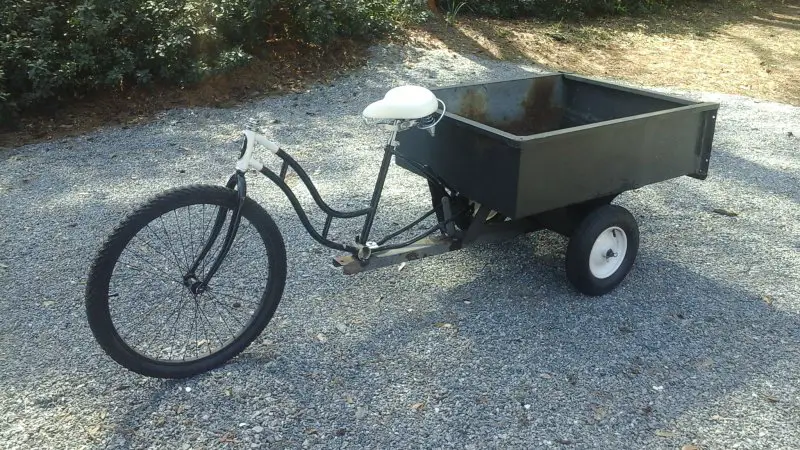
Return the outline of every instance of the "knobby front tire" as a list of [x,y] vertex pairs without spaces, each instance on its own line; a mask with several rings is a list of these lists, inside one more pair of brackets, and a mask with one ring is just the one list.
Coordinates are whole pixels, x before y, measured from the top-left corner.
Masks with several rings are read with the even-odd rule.
[[[237,205],[237,192],[221,186],[196,185],[167,191],[138,208],[119,224],[102,245],[90,269],[86,289],[86,313],[93,335],[106,354],[125,368],[145,376],[161,378],[183,378],[199,374],[221,366],[247,348],[269,323],[282,297],[286,279],[286,253],[283,239],[278,228],[268,213],[250,198],[245,198],[238,232],[227,256],[205,291],[196,289],[221,249],[231,216]],[[225,222],[214,244],[192,274],[189,270],[210,237],[219,210],[226,211]]]

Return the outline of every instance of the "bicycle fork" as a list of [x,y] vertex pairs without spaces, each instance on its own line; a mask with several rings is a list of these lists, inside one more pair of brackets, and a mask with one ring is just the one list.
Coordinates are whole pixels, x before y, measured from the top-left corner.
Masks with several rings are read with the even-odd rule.
[[230,222],[219,253],[202,280],[197,279],[196,270],[208,254],[219,236],[227,217],[227,210],[220,208],[208,239],[201,251],[183,278],[184,283],[195,296],[207,290],[211,279],[216,274],[232,245],[240,224],[241,214],[246,195],[246,183],[244,171],[237,170],[229,179],[226,185],[226,189],[236,187],[237,195],[237,204],[232,214]]

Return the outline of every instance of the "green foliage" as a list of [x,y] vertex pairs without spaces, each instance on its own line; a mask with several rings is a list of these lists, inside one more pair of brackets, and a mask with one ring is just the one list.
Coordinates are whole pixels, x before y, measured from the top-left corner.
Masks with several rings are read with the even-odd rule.
[[447,23],[452,25],[456,20],[462,8],[463,8],[469,4],[466,0],[463,0],[459,2],[448,2],[448,9],[445,13],[445,20]]
[[267,39],[293,39],[322,46],[337,37],[367,38],[391,31],[398,20],[418,19],[418,1],[408,0],[63,0],[12,0],[0,2],[0,125],[11,120],[22,109],[104,88],[163,81],[173,83],[193,82],[209,74],[226,70],[246,62],[256,55]]
[[[687,0],[503,0],[489,1],[467,0],[468,10],[473,13],[486,16],[505,18],[512,18],[526,16],[532,16],[553,19],[571,19],[612,14],[636,14],[682,2],[686,4]],[[460,3],[460,0],[445,0],[439,3],[446,5],[452,3]]]

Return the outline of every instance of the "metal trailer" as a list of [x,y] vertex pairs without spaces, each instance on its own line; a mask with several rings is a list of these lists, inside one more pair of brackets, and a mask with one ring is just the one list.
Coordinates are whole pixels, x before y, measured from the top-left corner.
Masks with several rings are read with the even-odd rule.
[[[431,91],[414,85],[391,89],[384,100],[371,104],[363,113],[391,131],[368,207],[353,211],[339,211],[326,203],[301,165],[275,143],[248,129],[235,169],[225,186],[188,185],[165,192],[137,208],[108,235],[90,269],[86,290],[87,317],[94,336],[105,352],[121,365],[148,377],[185,378],[218,367],[248,346],[268,324],[282,296],[287,274],[286,251],[281,233],[267,211],[248,196],[245,175],[249,170],[263,174],[283,190],[312,239],[330,248],[346,252],[333,260],[348,275],[460,249],[481,242],[499,241],[546,228],[570,237],[565,260],[566,277],[580,293],[592,296],[607,294],[622,282],[633,265],[639,246],[639,228],[632,213],[611,203],[619,193],[680,176],[707,178],[718,104],[691,101],[563,73],[531,76],[521,79],[447,87]],[[391,161],[427,179],[433,207],[423,216],[381,239],[370,238]],[[207,317],[202,305],[215,305],[230,315],[240,315],[243,328],[216,346],[212,334],[200,340],[198,330],[225,321],[220,333],[232,332],[223,316]],[[285,179],[289,170],[295,172],[327,219],[319,232]],[[364,224],[353,242],[336,242],[328,237],[332,220],[364,217]],[[255,143],[261,145],[282,161],[281,170],[274,172],[253,155]],[[393,241],[433,216],[437,218],[431,228],[399,242]],[[165,320],[139,307],[150,302],[157,308],[177,307]],[[202,323],[177,324],[184,308],[194,308]],[[261,251],[240,252],[241,241],[266,249],[264,262],[253,260]],[[126,309],[138,326],[117,328]],[[126,334],[158,330],[151,339],[129,339]],[[243,222],[257,232],[237,240]],[[162,330],[173,317],[175,322],[164,343]],[[178,229],[170,233],[165,229],[173,223]],[[187,334],[182,342],[172,335]]]
[[[415,127],[405,132],[397,152],[397,165],[420,175],[440,178],[457,196],[451,199],[450,211],[467,208],[471,217],[455,221],[465,233],[435,237],[416,243],[414,247],[373,254],[368,262],[345,256],[336,260],[349,273],[437,254],[477,242],[509,238],[515,234],[548,229],[574,239],[592,225],[584,223],[591,212],[608,211],[613,216],[623,216],[629,222],[627,258],[612,275],[600,280],[584,270],[588,242],[578,242],[567,251],[567,275],[580,291],[593,296],[609,292],[626,276],[638,248],[638,226],[622,208],[598,209],[623,192],[684,175],[702,180],[707,177],[719,104],[697,102],[566,73],[555,73],[497,82],[460,85],[431,90],[447,107],[433,133]],[[434,183],[429,183],[434,206],[448,196]],[[446,211],[437,208],[438,219],[445,220]],[[577,258],[581,263],[572,268],[570,263]]]

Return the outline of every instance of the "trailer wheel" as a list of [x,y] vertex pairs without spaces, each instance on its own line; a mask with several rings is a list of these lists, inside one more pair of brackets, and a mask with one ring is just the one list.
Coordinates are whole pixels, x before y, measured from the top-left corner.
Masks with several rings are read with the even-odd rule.
[[625,278],[633,265],[639,246],[639,231],[637,221],[628,210],[616,205],[605,205],[595,209],[582,220],[571,236],[566,255],[566,274],[569,281],[583,294],[594,296],[604,295],[617,287]]

